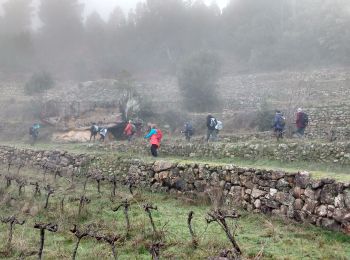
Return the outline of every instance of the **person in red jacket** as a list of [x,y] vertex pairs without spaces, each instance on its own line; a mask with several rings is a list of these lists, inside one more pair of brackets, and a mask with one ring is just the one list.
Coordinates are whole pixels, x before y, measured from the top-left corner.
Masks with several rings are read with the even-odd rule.
[[298,108],[296,118],[296,120],[297,134],[300,138],[304,136],[305,129],[309,123],[308,116],[301,108]]
[[162,137],[162,133],[161,130],[157,129],[156,125],[151,125],[149,133],[143,138],[148,139],[150,140],[151,148],[151,153],[153,157],[157,157],[158,156],[158,152],[157,151],[160,146],[161,141]]
[[124,133],[127,137],[129,142],[131,142],[132,138],[136,131],[136,127],[135,126],[132,122],[130,119],[124,130]]

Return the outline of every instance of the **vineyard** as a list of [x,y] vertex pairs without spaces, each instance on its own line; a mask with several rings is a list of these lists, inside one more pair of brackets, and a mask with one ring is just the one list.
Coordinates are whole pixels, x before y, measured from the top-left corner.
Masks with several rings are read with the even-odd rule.
[[161,259],[216,259],[220,256],[224,259],[296,259],[304,258],[345,259],[350,255],[350,249],[347,245],[350,241],[350,237],[344,234],[327,231],[307,225],[301,225],[287,220],[250,213],[222,206],[217,207],[217,197],[213,194],[207,198],[194,200],[179,194],[156,194],[136,188],[130,183],[118,183],[116,176],[104,176],[98,168],[88,168],[80,172],[75,172],[71,175],[64,174],[59,168],[51,169],[45,167],[38,169],[27,167],[19,159],[2,166],[0,193],[1,224],[0,235],[1,242],[0,255],[3,259]]

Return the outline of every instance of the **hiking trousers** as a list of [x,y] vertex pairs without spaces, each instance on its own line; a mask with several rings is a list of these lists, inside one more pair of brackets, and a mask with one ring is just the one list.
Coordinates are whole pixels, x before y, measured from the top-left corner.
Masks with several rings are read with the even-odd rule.
[[156,144],[152,144],[151,149],[151,153],[153,157],[157,157],[158,155],[157,151],[158,147]]
[[217,141],[218,130],[215,129],[211,130],[213,129],[208,129],[207,132],[207,141],[208,143],[210,139],[214,141]]
[[297,133],[299,137],[303,137],[305,132],[305,127],[301,128],[299,128],[297,129]]

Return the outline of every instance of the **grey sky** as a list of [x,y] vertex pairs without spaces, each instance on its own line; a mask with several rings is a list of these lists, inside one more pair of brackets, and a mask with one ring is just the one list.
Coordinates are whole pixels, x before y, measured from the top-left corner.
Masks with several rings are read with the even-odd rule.
[[[108,17],[110,13],[116,6],[120,6],[124,11],[127,14],[131,8],[135,8],[136,4],[139,2],[144,2],[147,0],[81,0],[79,1],[85,4],[85,14],[89,14],[95,10],[105,19],[108,19]],[[213,2],[217,2],[217,3],[221,8],[225,7],[230,0],[202,0],[207,4],[209,4]],[[1,5],[9,0],[0,0],[0,5]],[[37,5],[38,0],[34,0],[34,4]],[[0,14],[2,13],[2,9],[0,6]]]
[[[82,0],[83,3],[85,3],[86,10],[86,13],[90,13],[94,10],[97,10],[104,18],[108,17],[109,14],[114,7],[119,6],[123,9],[126,14],[128,13],[130,9],[135,7],[138,2],[144,2],[147,0]],[[205,3],[208,4],[215,2],[222,8],[226,6],[229,1],[230,0],[204,0]]]

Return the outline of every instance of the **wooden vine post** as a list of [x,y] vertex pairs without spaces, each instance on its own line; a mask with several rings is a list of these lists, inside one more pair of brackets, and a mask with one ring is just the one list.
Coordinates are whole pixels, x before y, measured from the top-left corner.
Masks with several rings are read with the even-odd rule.
[[143,205],[143,207],[145,211],[148,215],[153,229],[154,234],[157,234],[157,232],[152,216],[151,210],[157,210],[157,207],[147,203],[148,204]]
[[242,252],[234,237],[234,231],[231,231],[227,224],[226,219],[236,219],[240,217],[240,215],[234,210],[231,211],[233,212],[229,212],[225,210],[220,209],[216,209],[208,213],[208,217],[206,219],[207,223],[209,224],[213,222],[216,222],[221,226],[232,245],[233,246],[234,254],[239,256],[243,253]]
[[122,207],[123,207],[123,210],[126,222],[126,228],[127,232],[126,235],[128,236],[130,229],[130,222],[128,213],[130,206],[130,204],[128,200],[126,198],[120,205],[116,207],[113,211],[116,212]]
[[16,224],[21,225],[22,225],[26,222],[24,221],[26,220],[20,221],[14,216],[12,216],[5,218],[1,219],[1,222],[8,224],[9,224],[9,232],[7,244],[8,249],[11,249],[11,245],[13,234],[13,230]]
[[58,226],[57,224],[47,223],[49,224],[39,223],[35,223],[34,228],[40,230],[40,245],[38,253],[38,259],[41,260],[42,258],[44,245],[45,239],[45,230],[49,231],[50,232],[57,232],[58,230]]

